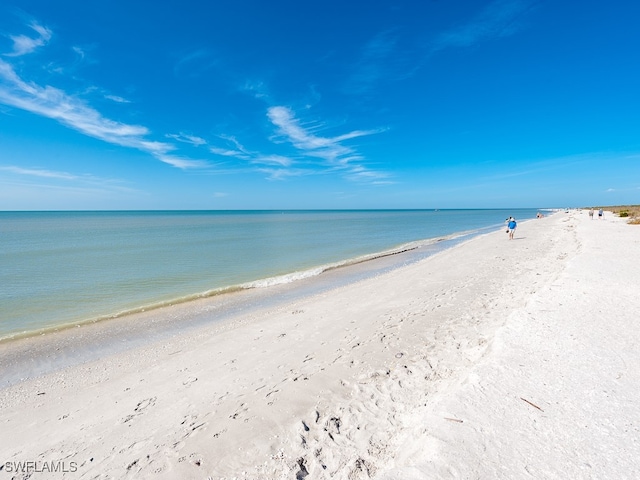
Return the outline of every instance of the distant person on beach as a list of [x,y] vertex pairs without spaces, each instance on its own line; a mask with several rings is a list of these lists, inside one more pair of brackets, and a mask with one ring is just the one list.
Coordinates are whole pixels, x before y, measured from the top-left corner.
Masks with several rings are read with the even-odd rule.
[[542,213],[538,212],[536,216],[536,218],[538,218],[539,219],[544,217],[544,215]]
[[598,214],[599,219],[602,219],[604,215],[603,212],[602,208],[601,210],[600,208]]
[[514,235],[517,225],[515,218],[511,217],[510,218],[508,224],[508,228],[509,238],[510,240],[514,238]]
[[513,217],[509,216],[511,217],[509,217],[505,219],[505,223],[507,226],[506,232],[509,233],[509,229],[508,225],[511,220],[513,220]]
[[594,214],[594,210],[592,209],[590,209],[588,213],[591,220],[593,220]]

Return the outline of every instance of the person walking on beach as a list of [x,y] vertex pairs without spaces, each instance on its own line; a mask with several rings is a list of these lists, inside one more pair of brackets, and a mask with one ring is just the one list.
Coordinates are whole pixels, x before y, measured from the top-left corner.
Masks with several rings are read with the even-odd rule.
[[591,220],[593,220],[594,212],[593,208],[592,210],[591,208],[588,213]]
[[511,217],[510,218],[508,224],[509,234],[509,238],[510,240],[514,238],[514,235],[517,225],[515,218]]
[[599,209],[598,215],[599,219],[603,219],[603,210],[601,209]]

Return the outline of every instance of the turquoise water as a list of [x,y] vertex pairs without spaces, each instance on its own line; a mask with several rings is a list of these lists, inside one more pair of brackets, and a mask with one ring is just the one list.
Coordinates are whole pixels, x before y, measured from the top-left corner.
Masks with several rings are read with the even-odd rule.
[[512,215],[521,220],[535,217],[537,210],[517,210],[279,211],[37,212],[0,212],[0,339],[38,330],[115,316],[178,301],[250,287],[258,288],[320,274],[323,270],[395,249],[419,247],[436,239],[465,232],[472,233],[503,226],[505,217]]

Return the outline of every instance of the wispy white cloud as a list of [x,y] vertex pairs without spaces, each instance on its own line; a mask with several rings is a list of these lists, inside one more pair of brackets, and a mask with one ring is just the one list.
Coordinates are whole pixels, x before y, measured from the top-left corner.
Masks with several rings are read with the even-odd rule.
[[131,103],[130,101],[122,97],[114,95],[108,94],[104,96],[107,99],[115,102],[124,104]]
[[76,174],[62,171],[58,171],[36,167],[26,168],[21,166],[9,165],[0,165],[0,172],[6,172],[10,175],[3,176],[2,180],[5,185],[18,186],[29,186],[35,188],[61,189],[69,191],[76,190],[85,190],[89,189],[116,192],[134,192],[135,190],[123,184],[121,180],[99,177],[89,174]]
[[[40,85],[35,82],[22,79],[11,64],[0,58],[0,104],[24,110],[40,116],[53,119],[66,126],[83,134],[111,144],[134,149],[147,153],[163,162],[178,168],[202,168],[210,166],[207,162],[178,156],[172,153],[176,150],[175,145],[169,143],[149,140],[151,133],[147,127],[140,125],[134,125],[112,120],[103,116],[100,112],[76,96],[71,95],[60,89],[49,85]],[[24,36],[10,36],[14,43],[13,52],[4,56],[9,57],[17,57],[31,52],[47,43],[52,36],[52,31],[34,21],[28,26],[39,35],[35,38]],[[118,103],[130,103],[126,98],[110,94],[102,94],[105,98]],[[85,50],[74,46],[73,51],[82,59],[85,55]],[[182,136],[179,140],[197,142],[196,137]],[[93,86],[90,90],[101,90]]]
[[8,36],[13,42],[13,51],[3,55],[10,57],[16,57],[28,54],[40,47],[46,45],[52,36],[51,30],[35,22],[33,22],[28,26],[37,33],[37,37],[31,37],[26,35]]
[[317,173],[319,172],[308,169],[298,168],[273,168],[263,167],[258,170],[265,175],[268,180],[284,180],[288,178],[319,174]]
[[239,91],[248,92],[252,96],[257,99],[265,100],[269,98],[269,94],[268,89],[265,83],[261,81],[254,81],[248,80],[240,87]]
[[216,136],[224,142],[225,146],[223,147],[212,145],[205,139],[195,135],[183,133],[178,134],[167,134],[166,137],[180,142],[189,144],[195,147],[206,147],[209,152],[219,156],[227,157],[231,157],[244,160],[249,160],[258,155],[250,152],[242,146],[234,136],[221,134]]
[[176,155],[169,155],[162,153],[158,153],[153,155],[159,160],[165,163],[180,169],[203,168],[210,166],[209,163],[203,160],[195,160],[187,158],[175,156]]
[[[188,143],[196,147],[205,146],[210,153],[218,156],[242,160],[245,166],[253,165],[258,166],[266,166],[289,167],[295,162],[290,158],[282,155],[274,154],[264,154],[259,152],[251,151],[242,145],[238,139],[233,135],[221,134],[215,136],[223,142],[224,146],[211,145],[208,141],[200,137],[183,133],[166,135],[168,137],[178,141]],[[260,167],[258,171],[264,171]]]
[[245,153],[249,153],[245,147],[241,144],[235,136],[231,135],[223,134],[221,134],[217,136],[223,140],[229,142],[235,146],[235,149],[241,152]]
[[243,160],[249,160],[261,155],[257,153],[252,152],[241,144],[234,135],[221,134],[216,136],[223,141],[224,145],[223,147],[215,146],[210,146],[209,149],[211,153],[226,157],[232,157]]
[[277,127],[279,136],[285,141],[289,142],[305,155],[324,159],[333,165],[337,165],[354,156],[355,152],[353,148],[343,145],[342,141],[379,133],[385,130],[357,130],[334,137],[323,137],[316,135],[309,129],[303,127],[290,108],[282,106],[275,106],[268,109],[267,115],[270,121]]
[[167,134],[166,137],[173,139],[177,141],[189,144],[196,146],[200,146],[208,144],[206,140],[200,137],[193,135],[182,133],[177,134]]
[[376,185],[383,185],[392,184],[396,182],[388,181],[389,176],[387,173],[374,171],[366,168],[360,165],[356,165],[349,169],[346,175],[352,181],[364,182]]
[[[153,141],[151,131],[144,125],[127,123],[110,119],[83,99],[88,95],[100,95],[104,98],[120,104],[130,103],[123,97],[105,92],[98,87],[92,87],[78,96],[51,85],[45,85],[22,78],[6,56],[0,60],[0,104],[30,112],[56,121],[83,134],[111,144],[143,151],[165,163],[181,169],[214,167],[211,163],[178,155],[177,143],[183,143],[204,148],[211,154],[227,158],[225,172],[258,171],[265,173],[272,179],[339,171],[348,178],[359,181],[380,179],[380,174],[363,167],[364,157],[345,143],[363,136],[379,133],[383,130],[356,130],[326,138],[317,134],[322,125],[302,124],[290,108],[277,106],[267,108],[267,116],[278,132],[271,140],[280,145],[289,144],[295,148],[295,153],[279,151],[263,151],[247,148],[234,135],[220,134],[209,140],[193,134],[183,132],[165,135],[165,141]],[[11,37],[14,42],[13,57],[23,55],[47,43],[53,34],[50,30],[34,22],[29,26],[39,35],[35,37]],[[176,74],[189,74],[213,62],[210,53],[205,50],[196,50],[184,56],[175,64]],[[373,61],[386,57],[393,47],[391,40],[382,36],[370,44],[363,59]],[[258,98],[265,100],[267,88],[263,83],[255,82],[245,84],[244,89]],[[30,175],[53,176],[61,173],[33,170]],[[80,59],[85,57],[85,50],[75,46],[74,51]]]
[[176,148],[172,145],[164,142],[151,141],[146,138],[151,132],[145,127],[140,125],[132,125],[111,120],[102,116],[99,112],[82,101],[52,86],[42,86],[32,82],[28,82],[21,79],[10,64],[0,59],[0,102],[41,116],[53,119],[86,135],[117,145],[136,149],[150,154],[161,161],[180,168],[201,167],[206,166],[206,162],[182,159],[169,155]]
[[74,180],[80,178],[76,175],[71,174],[64,172],[58,172],[44,169],[26,168],[15,166],[0,166],[0,171],[4,171],[20,175],[21,175],[50,178],[57,179],[70,180]]
[[225,157],[232,157],[242,159],[247,159],[251,157],[249,157],[243,153],[237,150],[220,148],[212,146],[208,149],[213,154]]
[[256,163],[267,165],[275,165],[284,167],[288,167],[293,164],[293,160],[287,157],[279,155],[260,155],[254,159],[255,164]]
[[86,56],[86,54],[85,49],[82,48],[78,46],[73,46],[72,49],[77,55],[77,56],[80,61],[84,59]]
[[[52,74],[58,75],[61,79],[64,76],[73,78],[78,81],[77,71],[82,67],[88,65],[95,65],[99,63],[96,59],[91,56],[91,50],[95,47],[87,46],[85,47],[73,46],[69,49],[74,53],[73,58],[74,60],[70,62],[66,61],[60,62],[55,59],[51,59],[45,63],[41,63],[42,70]],[[97,87],[87,87],[90,89],[101,91],[101,89]],[[108,93],[103,93],[104,97],[108,99]],[[115,97],[111,99],[115,101]]]
[[[277,127],[277,136],[273,139],[278,142],[289,142],[298,150],[300,156],[318,158],[325,162],[326,172],[341,171],[346,178],[353,181],[372,183],[388,177],[387,173],[374,171],[361,164],[366,159],[353,148],[342,143],[346,141],[357,138],[380,133],[386,129],[366,130],[356,130],[332,137],[324,137],[313,133],[317,128],[304,126],[290,108],[282,106],[269,107],[267,114],[273,125]],[[300,175],[300,170],[295,173]]]
[[524,14],[530,10],[536,4],[538,0],[495,0],[489,4],[468,22],[441,34],[431,44],[431,53],[454,47],[469,47],[487,39],[503,37],[513,35],[524,27]]

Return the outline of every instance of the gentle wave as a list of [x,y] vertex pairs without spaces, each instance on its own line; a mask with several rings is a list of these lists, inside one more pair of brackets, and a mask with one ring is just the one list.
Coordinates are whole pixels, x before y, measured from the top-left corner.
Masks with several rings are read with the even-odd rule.
[[444,241],[464,237],[472,234],[472,232],[463,232],[442,237],[435,239],[429,239],[406,243],[395,248],[370,254],[364,255],[338,262],[328,264],[305,270],[245,283],[239,286],[240,289],[261,288],[290,283],[300,280],[316,276],[328,271],[351,266],[370,261],[415,250],[422,247]]

